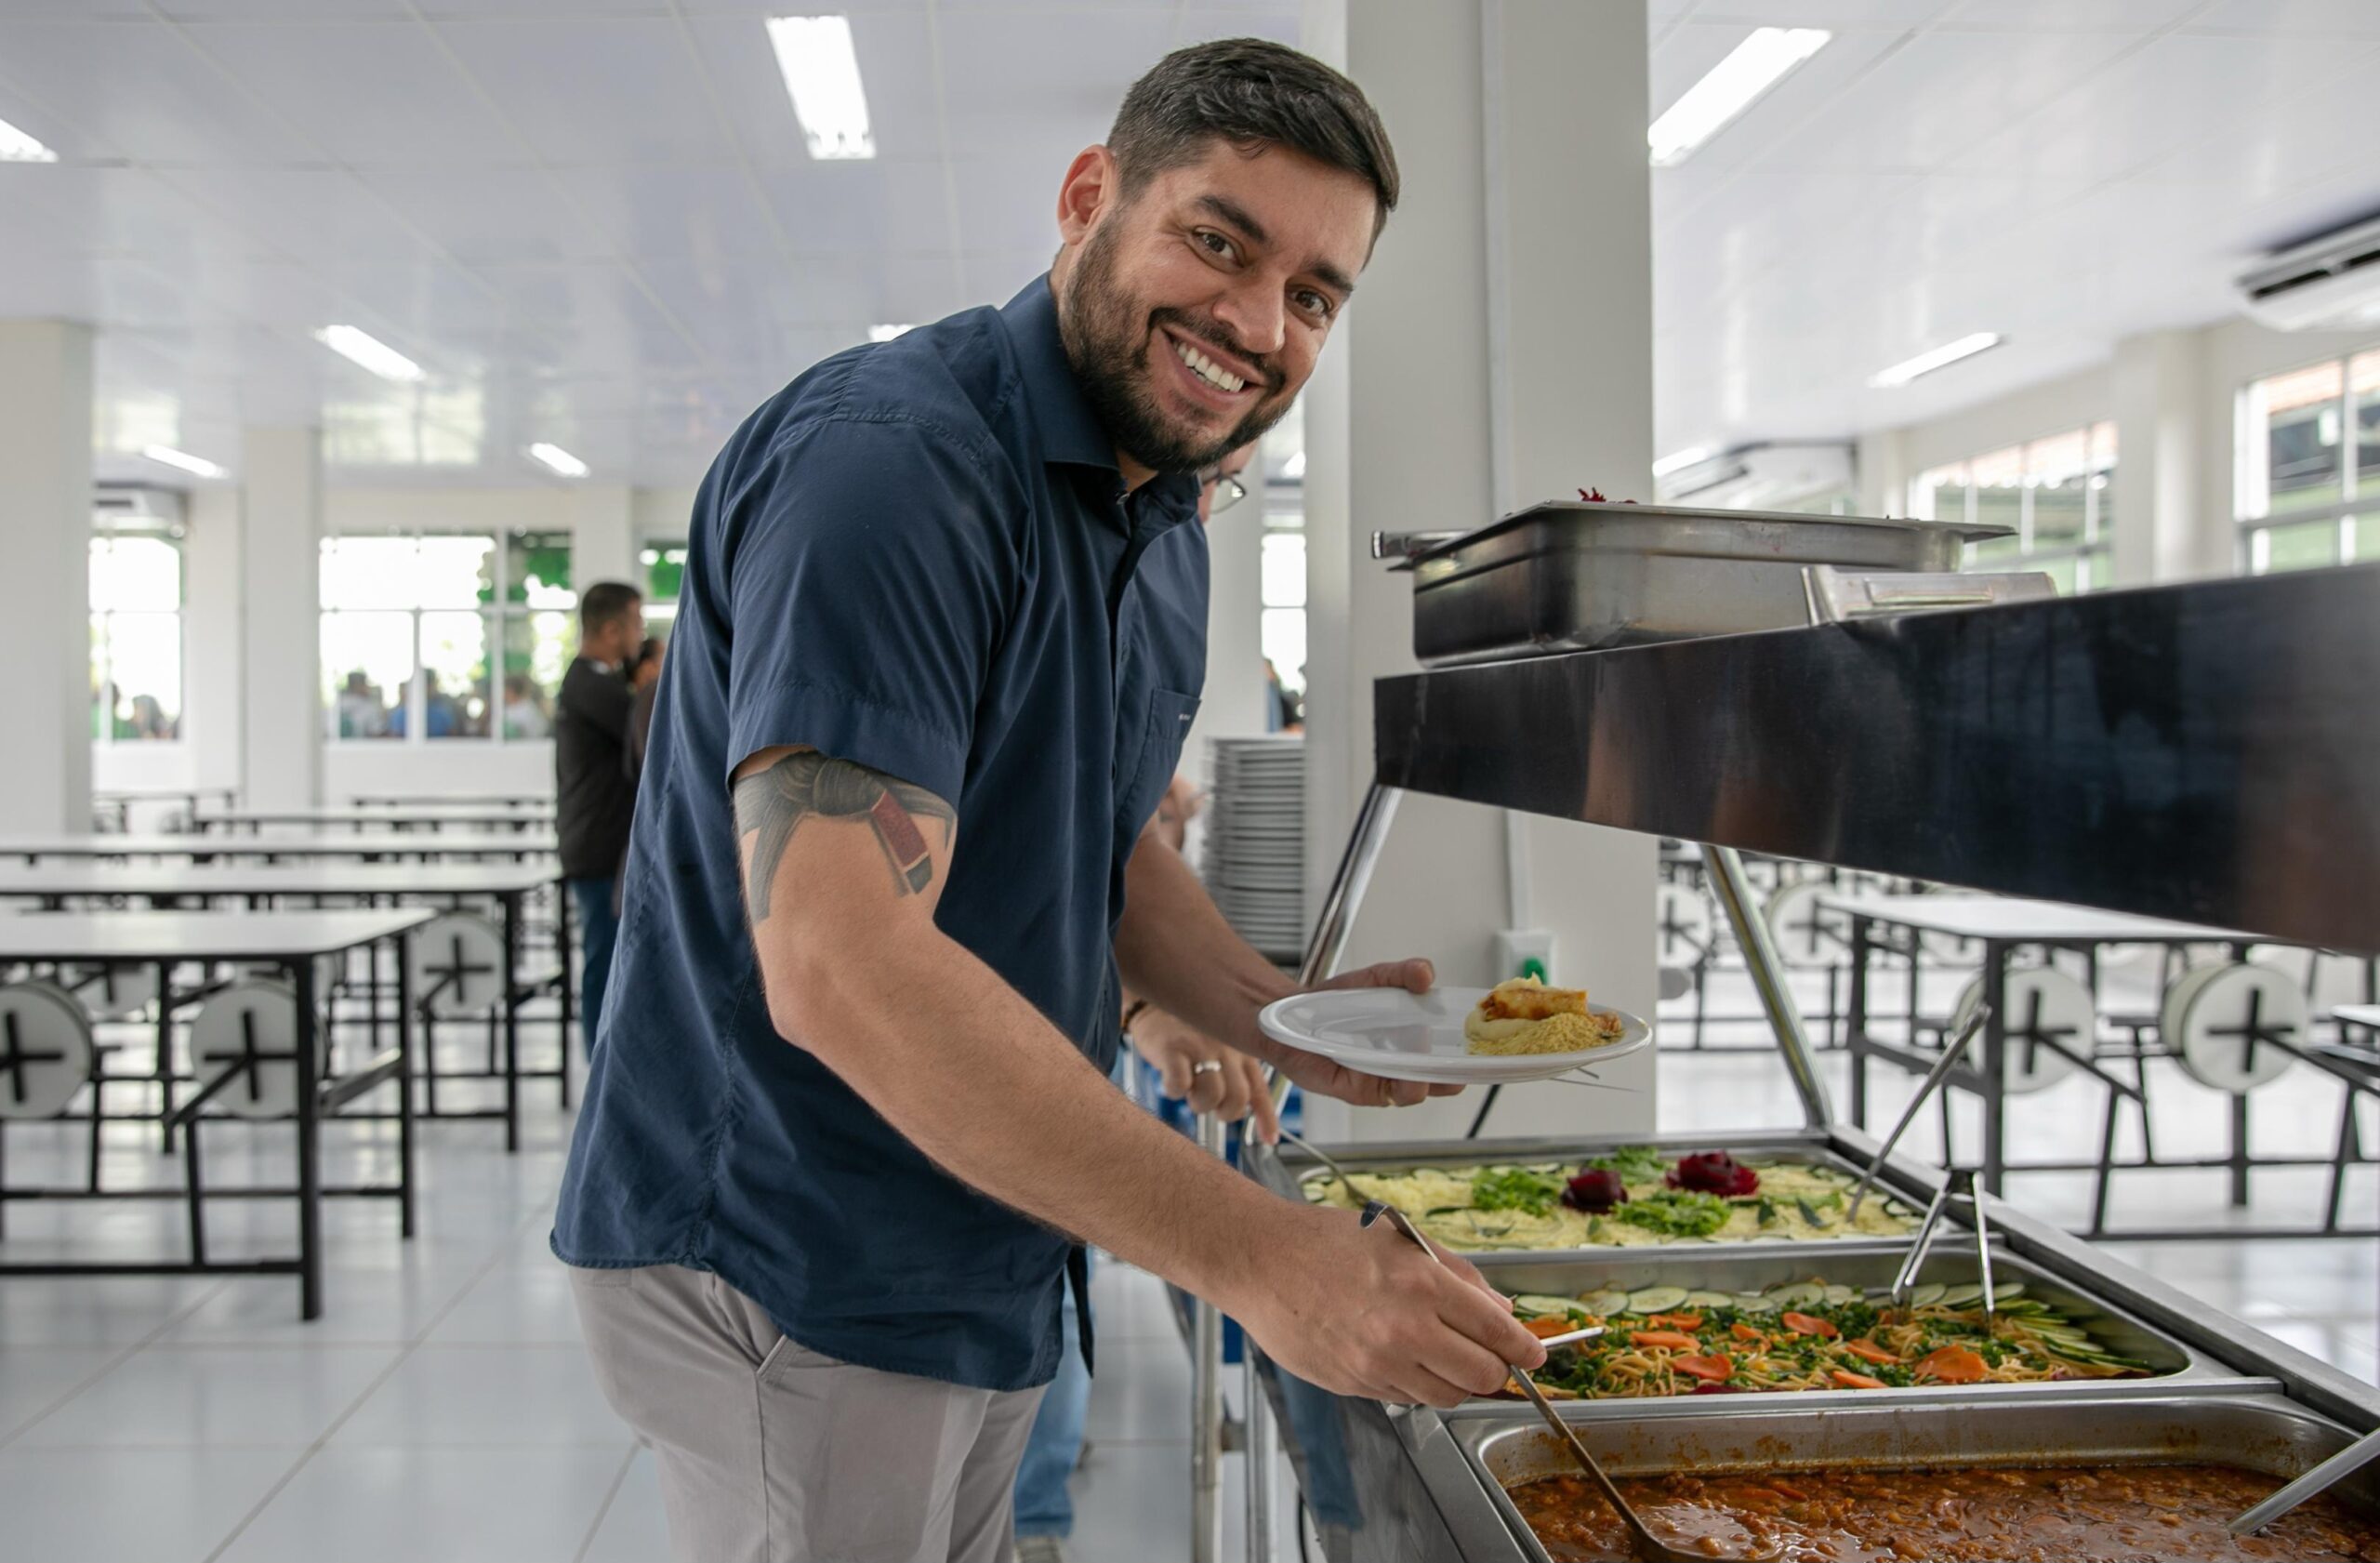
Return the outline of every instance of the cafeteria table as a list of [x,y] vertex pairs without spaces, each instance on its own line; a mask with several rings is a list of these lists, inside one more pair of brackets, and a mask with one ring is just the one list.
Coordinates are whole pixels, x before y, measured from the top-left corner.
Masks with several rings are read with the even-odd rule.
[[450,828],[522,831],[536,827],[552,828],[556,817],[554,806],[511,806],[440,802],[388,806],[201,809],[193,812],[192,824],[199,831],[259,834],[268,827],[320,830],[440,830]]
[[[2230,1094],[2228,1150],[2210,1159],[2157,1157],[2146,1143],[2139,1159],[2117,1162],[2114,1154],[2118,1106],[2129,1100],[2148,1120],[2145,1078],[2125,1081],[2101,1064],[2096,1038],[2040,1028],[2036,1018],[2010,1016],[2005,995],[2014,955],[2025,949],[2078,951],[2096,968],[2098,953],[2107,947],[2224,945],[2233,960],[2243,960],[2252,945],[2274,943],[2241,932],[2048,902],[1987,895],[1841,894],[1820,897],[1823,911],[1842,919],[1851,960],[1847,1041],[1851,1054],[1851,1121],[1866,1126],[1870,1062],[1883,1062],[1922,1077],[1939,1060],[1935,1051],[1875,1036],[1870,1027],[1869,971],[1872,954],[1905,947],[1907,934],[1928,933],[1977,942],[1983,951],[1980,974],[1988,1016],[1978,1038],[1981,1064],[1964,1063],[1950,1071],[1947,1081],[1979,1097],[1983,1111],[1983,1174],[1987,1188],[2001,1195],[2009,1172],[2094,1172],[2097,1177],[2089,1236],[2110,1240],[2190,1239],[2204,1237],[2362,1236],[2328,1221],[2320,1228],[2194,1227],[2139,1231],[2108,1228],[2110,1173],[2118,1169],[2221,1168],[2229,1173],[2229,1201],[2244,1207],[2252,1168],[2334,1165],[2337,1157],[2294,1154],[2252,1155],[2248,1094]],[[2008,1163],[2004,1153],[2005,1062],[2011,1044],[2055,1052],[2109,1089],[2098,1156],[2093,1159]],[[2326,1060],[2308,1039],[2259,1034],[2255,1040],[2281,1048],[2347,1084],[2350,1093],[2369,1088]],[[2136,1064],[2148,1052],[2136,1040],[2129,1052]]]
[[179,833],[122,834],[112,833],[0,835],[0,860],[17,859],[26,863],[68,858],[297,859],[425,860],[472,857],[532,858],[558,853],[559,838],[549,828],[532,830],[448,830],[369,833],[320,832],[296,835],[240,836]]
[[[449,1073],[447,1079],[497,1078],[503,1086],[501,1108],[460,1110],[441,1106],[432,1049],[423,1048],[425,1099],[420,1117],[502,1119],[508,1151],[517,1151],[520,1140],[519,1091],[522,1079],[557,1079],[562,1106],[569,1106],[568,1039],[575,995],[568,924],[557,924],[557,968],[523,974],[519,963],[525,943],[524,904],[530,895],[551,886],[558,908],[568,901],[553,861],[490,859],[396,863],[332,858],[300,863],[122,863],[90,858],[39,865],[0,864],[0,901],[32,901],[52,908],[96,897],[124,897],[161,907],[189,901],[245,900],[253,907],[265,902],[360,898],[367,904],[474,899],[496,902],[509,979],[504,987],[500,1065],[481,1074]],[[558,989],[562,1008],[561,1036],[563,1052],[551,1069],[523,1069],[519,1060],[519,1019],[522,1003],[549,988]],[[376,946],[370,990],[370,1026],[377,1041],[381,987]],[[160,1013],[161,1049],[168,1018]]]
[[549,790],[536,793],[355,793],[350,795],[350,802],[360,807],[399,807],[448,804],[551,810],[555,802],[555,794]]
[[80,1189],[0,1187],[0,1199],[179,1198],[187,1201],[191,1255],[181,1260],[66,1260],[0,1262],[0,1275],[72,1276],[126,1274],[296,1274],[300,1279],[300,1317],[311,1321],[321,1314],[323,1258],[320,1205],[325,1193],[396,1199],[403,1237],[414,1230],[414,1136],[408,1093],[399,1090],[399,1168],[396,1183],[325,1189],[321,1176],[319,1130],[324,1116],[378,1084],[406,1078],[409,1028],[403,1014],[404,961],[398,961],[401,1000],[395,1044],[348,1075],[318,1080],[314,960],[402,938],[435,915],[427,907],[369,910],[59,912],[0,916],[0,968],[101,964],[157,966],[162,977],[183,963],[279,966],[295,991],[297,1185],[212,1190],[213,1197],[294,1198],[298,1210],[298,1253],[294,1257],[220,1260],[207,1254],[197,1133],[206,1103],[271,1056],[254,1052],[215,1077],[168,1116],[183,1132],[188,1169],[180,1189],[114,1190],[97,1195]]

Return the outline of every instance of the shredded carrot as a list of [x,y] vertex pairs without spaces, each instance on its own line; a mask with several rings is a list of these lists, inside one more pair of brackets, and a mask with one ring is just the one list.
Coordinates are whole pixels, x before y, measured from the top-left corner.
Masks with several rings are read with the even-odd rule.
[[1764,1343],[1765,1338],[1762,1331],[1745,1323],[1739,1321],[1731,1324],[1731,1334],[1738,1341],[1750,1344]]
[[1700,1380],[1716,1383],[1723,1382],[1731,1377],[1735,1370],[1735,1364],[1724,1354],[1713,1354],[1707,1356],[1687,1357],[1673,1359],[1670,1365],[1677,1371]]
[[1575,1327],[1567,1317],[1541,1317],[1523,1321],[1524,1327],[1536,1336],[1541,1339],[1568,1332]]
[[1700,1344],[1693,1335],[1673,1331],[1644,1331],[1632,1332],[1632,1343],[1641,1348],[1662,1347],[1689,1352],[1695,1351]]
[[1790,1330],[1796,1333],[1831,1339],[1840,1339],[1840,1330],[1830,1321],[1796,1312],[1787,1311],[1780,1316],[1781,1322]]
[[1646,1322],[1655,1328],[1670,1327],[1687,1331],[1696,1331],[1702,1328],[1704,1321],[1703,1315],[1693,1313],[1673,1313],[1649,1316]]
[[1903,1361],[1901,1358],[1877,1345],[1871,1340],[1860,1339],[1845,1343],[1842,1349],[1848,1354],[1875,1365],[1897,1365]]
[[1880,1389],[1887,1387],[1883,1381],[1862,1374],[1840,1369],[1831,1371],[1830,1377],[1840,1387],[1859,1389]]

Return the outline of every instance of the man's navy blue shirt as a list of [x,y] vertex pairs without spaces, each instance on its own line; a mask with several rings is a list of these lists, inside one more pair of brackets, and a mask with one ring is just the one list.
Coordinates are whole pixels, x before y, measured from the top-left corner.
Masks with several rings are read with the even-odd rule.
[[[1126,497],[1111,440],[1069,370],[1046,277],[1001,309],[981,308],[821,363],[760,407],[718,456],[696,498],[683,583],[632,829],[619,939],[552,1239],[558,1256],[581,1266],[683,1265],[717,1272],[805,1347],[856,1364],[1004,1391],[1044,1383],[1055,1372],[1067,1239],[945,1175],[812,1053],[774,1030],[747,928],[729,781],[737,763],[772,746],[807,746],[930,789],[957,809],[957,845],[935,916],[941,930],[982,959],[1105,1071],[1117,1046],[1118,985],[1112,953],[1129,854],[1175,768],[1203,681],[1209,564],[1191,478],[1157,478]],[[946,1037],[948,1090],[965,1090],[969,1038]],[[999,1126],[1018,1137],[1064,1136],[1067,1126],[1026,1118]]]

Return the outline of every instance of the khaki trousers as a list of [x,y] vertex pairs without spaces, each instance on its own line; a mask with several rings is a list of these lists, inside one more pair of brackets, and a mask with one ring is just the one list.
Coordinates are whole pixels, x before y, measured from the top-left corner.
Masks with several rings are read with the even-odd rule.
[[668,1265],[626,1269],[571,1269],[581,1325],[606,1399],[655,1453],[676,1563],[1007,1563],[1012,1556],[1012,1484],[1043,1390],[993,1392],[850,1365],[805,1349],[783,1335],[758,1305],[708,1272]]

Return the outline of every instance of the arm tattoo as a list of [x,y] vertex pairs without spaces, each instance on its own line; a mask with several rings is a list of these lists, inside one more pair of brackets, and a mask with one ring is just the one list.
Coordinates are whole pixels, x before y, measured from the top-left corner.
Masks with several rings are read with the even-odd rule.
[[914,815],[927,815],[942,820],[945,844],[955,829],[955,810],[930,791],[847,761],[801,750],[736,782],[732,794],[739,834],[758,832],[747,893],[755,923],[768,918],[773,882],[795,830],[809,816],[868,822],[893,872],[897,894],[921,893],[932,881],[933,871],[929,847]]

